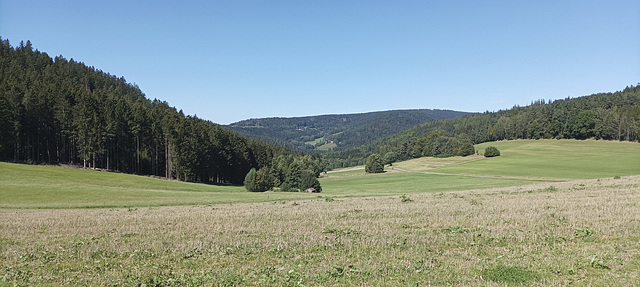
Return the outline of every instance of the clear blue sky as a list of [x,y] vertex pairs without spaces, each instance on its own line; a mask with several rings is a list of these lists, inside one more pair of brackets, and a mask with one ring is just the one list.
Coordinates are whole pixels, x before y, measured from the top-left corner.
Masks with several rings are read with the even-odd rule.
[[0,36],[16,46],[22,41],[30,40],[34,47],[52,56],[63,55],[137,84],[149,98],[163,100],[189,114],[223,124],[250,118],[365,112],[382,110],[428,108],[480,112],[511,108],[515,105],[527,105],[533,100],[575,97],[601,92],[612,92],[640,82],[640,1],[374,1],[239,1],[54,1],[0,0]]

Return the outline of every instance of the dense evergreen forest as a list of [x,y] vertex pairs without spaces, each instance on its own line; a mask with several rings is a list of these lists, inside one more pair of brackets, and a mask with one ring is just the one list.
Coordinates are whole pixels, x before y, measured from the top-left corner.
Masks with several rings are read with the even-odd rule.
[[332,152],[324,155],[325,165],[330,168],[335,168],[359,165],[363,165],[371,154],[392,155],[396,161],[425,156],[448,156],[456,154],[456,147],[459,151],[468,143],[476,144],[489,141],[520,139],[596,139],[626,141],[640,141],[640,84],[614,93],[604,93],[570,99],[551,101],[539,100],[526,107],[513,107],[512,109],[489,112],[418,125],[408,130],[375,142],[346,150]]
[[304,151],[315,151],[322,150],[324,145],[328,143],[334,143],[330,149],[336,150],[359,146],[368,143],[387,137],[425,122],[442,120],[467,115],[471,113],[445,110],[417,109],[415,110],[397,110],[354,114],[326,115],[286,118],[268,118],[244,120],[230,125],[232,129],[243,135],[256,139],[287,146],[294,149]]
[[13,48],[7,39],[0,39],[0,160],[38,164],[43,163],[51,164],[66,163],[127,173],[150,175],[196,182],[242,184],[249,170],[272,166],[277,156],[294,161],[294,155],[284,148],[243,137],[225,127],[191,116],[185,115],[165,102],[147,99],[137,86],[126,82],[124,78],[111,75],[79,62],[59,56],[53,59],[48,55],[33,48],[29,41]]

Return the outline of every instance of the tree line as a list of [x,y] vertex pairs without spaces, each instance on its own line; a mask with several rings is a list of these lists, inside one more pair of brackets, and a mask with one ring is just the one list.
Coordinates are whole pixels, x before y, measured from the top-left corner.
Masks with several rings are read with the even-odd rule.
[[323,156],[327,168],[338,168],[365,164],[371,154],[385,155],[391,152],[399,161],[424,156],[443,156],[456,155],[456,151],[467,150],[470,144],[476,144],[491,141],[521,139],[596,139],[640,142],[640,84],[612,93],[601,93],[583,97],[562,99],[553,101],[537,100],[525,107],[516,106],[510,109],[477,114],[434,122],[428,122],[383,139],[354,148],[328,153]]
[[0,160],[38,164],[43,163],[51,164],[66,163],[127,173],[151,175],[194,182],[242,184],[247,174],[252,168],[259,169],[271,166],[278,155],[295,158],[303,156],[285,148],[246,138],[227,128],[193,116],[186,115],[163,101],[147,99],[140,89],[134,84],[127,83],[124,78],[111,75],[79,62],[59,56],[54,58],[33,48],[29,41],[13,48],[7,39],[0,39]]

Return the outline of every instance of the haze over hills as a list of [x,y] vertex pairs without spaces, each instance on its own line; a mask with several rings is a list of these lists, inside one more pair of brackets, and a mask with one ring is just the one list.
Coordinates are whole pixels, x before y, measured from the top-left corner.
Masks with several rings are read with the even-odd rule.
[[351,114],[322,115],[286,118],[262,118],[245,120],[230,124],[230,128],[244,136],[277,144],[285,145],[298,150],[313,151],[320,151],[337,150],[357,146],[386,137],[408,129],[419,124],[453,118],[472,114],[467,112],[433,109],[416,109],[412,110],[396,110]]

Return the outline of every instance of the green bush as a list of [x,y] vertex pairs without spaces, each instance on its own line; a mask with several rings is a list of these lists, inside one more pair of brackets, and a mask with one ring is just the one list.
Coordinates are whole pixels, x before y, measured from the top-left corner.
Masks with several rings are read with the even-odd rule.
[[384,166],[382,160],[378,154],[372,154],[368,159],[366,163],[365,170],[368,173],[382,173],[384,170]]
[[500,152],[497,148],[493,146],[490,146],[485,149],[484,157],[493,157],[500,156]]
[[244,183],[244,187],[249,191],[251,192],[255,192],[257,191],[256,178],[256,169],[254,168],[252,168],[247,174],[245,177]]
[[251,192],[263,192],[273,188],[273,179],[268,168],[264,168],[257,171],[253,167],[247,174],[244,181],[244,185],[247,190]]
[[475,149],[472,143],[470,142],[466,142],[454,150],[454,155],[461,156],[465,156],[472,155],[475,153]]

